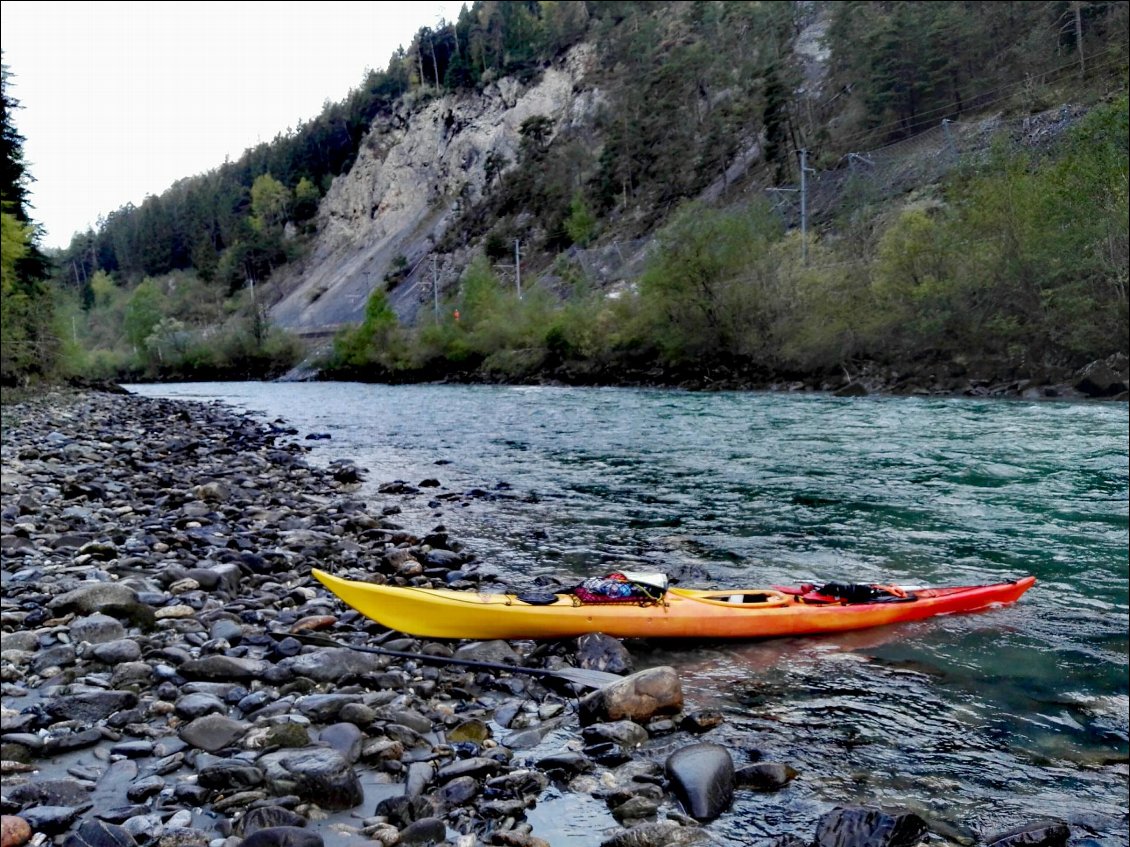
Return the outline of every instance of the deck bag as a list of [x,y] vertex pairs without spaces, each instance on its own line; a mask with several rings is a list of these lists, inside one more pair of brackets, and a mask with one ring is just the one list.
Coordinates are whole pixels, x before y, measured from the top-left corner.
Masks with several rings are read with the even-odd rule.
[[610,573],[606,576],[587,579],[573,589],[572,593],[584,604],[619,603],[645,604],[659,602],[667,592],[668,578],[663,574],[639,573],[624,571]]
[[847,604],[909,602],[916,600],[916,596],[908,593],[894,586],[832,582],[828,582],[799,596],[808,603],[836,603]]

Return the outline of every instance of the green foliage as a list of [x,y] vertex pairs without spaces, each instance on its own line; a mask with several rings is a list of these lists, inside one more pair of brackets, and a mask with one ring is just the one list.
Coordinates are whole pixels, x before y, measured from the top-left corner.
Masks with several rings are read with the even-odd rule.
[[673,361],[721,355],[751,355],[768,343],[770,316],[776,306],[773,274],[762,260],[767,250],[781,235],[781,226],[762,203],[736,212],[724,212],[690,203],[678,211],[659,235],[659,248],[641,278],[640,293],[666,356]]
[[572,242],[582,247],[588,246],[594,239],[598,222],[596,217],[586,203],[583,193],[579,190],[574,193],[570,206],[569,214],[564,223],[565,230]]

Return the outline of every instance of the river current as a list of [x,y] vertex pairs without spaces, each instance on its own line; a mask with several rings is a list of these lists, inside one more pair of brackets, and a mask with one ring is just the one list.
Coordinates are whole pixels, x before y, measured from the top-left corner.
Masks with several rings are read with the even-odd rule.
[[[1127,847],[1129,621],[1128,413],[1126,404],[872,397],[839,399],[825,395],[547,387],[389,386],[340,383],[198,383],[131,386],[138,394],[217,402],[296,428],[313,464],[347,459],[368,470],[360,496],[374,509],[398,504],[397,521],[419,535],[441,524],[502,584],[522,589],[555,578],[568,583],[619,568],[677,573],[687,588],[839,581],[957,585],[1036,575],[1038,584],[1012,607],[842,635],[730,644],[631,644],[637,667],[668,663],[679,671],[689,708],[717,709],[727,716],[721,738],[795,767],[800,776],[775,794],[739,793],[731,810],[708,828],[718,843],[748,844],[790,832],[810,841],[815,818],[836,805],[861,804],[914,809],[949,839],[962,844],[1043,817],[1071,822],[1075,843]],[[536,832],[565,847],[599,845],[599,829],[614,824],[602,802],[549,795],[528,815]],[[381,495],[378,486],[395,480],[440,483],[408,498]]]

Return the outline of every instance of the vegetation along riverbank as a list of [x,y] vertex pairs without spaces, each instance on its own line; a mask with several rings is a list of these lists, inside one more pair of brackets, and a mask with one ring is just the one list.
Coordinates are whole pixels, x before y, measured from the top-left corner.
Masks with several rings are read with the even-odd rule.
[[[534,830],[526,815],[548,796],[583,796],[604,804],[611,816],[587,843],[637,847],[711,843],[711,821],[724,818],[736,792],[787,791],[797,774],[788,761],[761,761],[756,742],[718,713],[685,701],[676,671],[664,665],[638,669],[622,643],[599,635],[557,643],[432,641],[398,636],[347,610],[310,577],[311,566],[392,584],[475,587],[489,582],[471,553],[443,529],[396,525],[396,502],[365,504],[354,495],[365,472],[345,459],[314,467],[285,423],[263,424],[216,405],[87,391],[49,394],[4,407],[2,452],[2,718],[4,846],[116,844],[120,847],[315,847],[352,844],[545,845],[554,837]],[[804,832],[777,832],[776,845],[835,847],[971,842],[922,810],[853,807],[820,809]],[[579,667],[617,673],[623,680],[592,692],[553,679],[435,662],[443,657],[545,668]],[[984,844],[1063,846],[1073,835],[1072,821],[1034,820],[1015,831],[983,834]],[[309,633],[349,645],[428,655],[426,662],[304,642]]]
[[204,380],[297,376],[392,382],[443,380],[726,388],[779,388],[1014,396],[1093,396],[1103,390],[1084,371],[1128,356],[1127,4],[627,2],[473,3],[456,20],[422,27],[411,44],[314,119],[139,204],[112,210],[63,249],[41,250],[28,199],[14,68],[4,74],[4,297],[0,378],[9,386],[39,379]]

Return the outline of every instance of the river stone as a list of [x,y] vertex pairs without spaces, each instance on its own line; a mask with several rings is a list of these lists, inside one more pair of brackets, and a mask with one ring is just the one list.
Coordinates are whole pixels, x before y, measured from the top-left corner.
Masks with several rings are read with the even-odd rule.
[[123,827],[94,819],[86,819],[79,825],[78,829],[64,840],[62,847],[137,847],[137,843],[133,836],[127,831]]
[[29,841],[32,835],[31,827],[22,817],[11,815],[2,815],[0,819],[0,847],[21,847]]
[[179,673],[188,678],[208,680],[253,680],[262,678],[271,665],[264,660],[218,655],[213,655],[197,659],[191,659],[181,664],[178,669]]
[[324,840],[320,835],[310,830],[295,826],[274,826],[255,830],[240,842],[237,847],[324,847]]
[[729,751],[721,745],[710,743],[702,743],[682,748],[667,758],[665,766],[673,791],[689,815],[699,821],[711,821],[728,808],[733,798],[734,778],[734,765]]
[[31,661],[31,667],[34,672],[41,673],[52,668],[60,668],[72,665],[76,660],[76,650],[73,644],[57,644],[37,652]]
[[839,807],[819,818],[816,831],[815,847],[911,847],[919,841],[929,828],[917,814],[906,812],[889,814],[878,809],[861,807]]
[[154,847],[208,847],[212,842],[212,836],[207,832],[188,826],[173,826],[171,820],[163,826],[163,831],[159,837],[154,843]]
[[253,763],[238,759],[213,759],[198,768],[198,784],[206,788],[225,791],[253,788],[263,783],[264,779],[263,771]]
[[983,840],[988,847],[1064,847],[1070,835],[1070,828],[1061,821],[1049,820],[1042,820],[989,836]]
[[115,640],[94,644],[89,652],[94,659],[104,664],[113,666],[121,663],[137,661],[142,657],[142,651],[140,645],[134,640],[130,638],[121,638]]
[[103,690],[56,697],[45,701],[44,708],[46,713],[57,720],[74,720],[88,725],[95,724],[117,711],[132,708],[138,704],[138,695],[130,691],[112,690]]
[[643,744],[648,738],[648,734],[645,728],[630,720],[601,723],[585,727],[582,732],[582,736],[586,742],[591,744],[603,741],[610,741],[615,743],[625,750],[636,748]]
[[398,845],[429,845],[441,843],[446,837],[447,827],[441,819],[433,817],[428,817],[414,822],[399,832]]
[[216,714],[211,714],[200,717],[181,727],[178,734],[185,742],[211,753],[230,745],[244,734],[248,728],[247,724]]
[[46,805],[37,805],[21,811],[20,815],[31,827],[34,831],[51,836],[61,834],[67,830],[82,811],[81,808],[68,806]]
[[364,735],[358,727],[351,723],[336,723],[322,729],[319,734],[319,740],[342,755],[345,760],[351,764],[357,762],[360,756],[364,739]]
[[702,842],[707,836],[701,828],[681,825],[673,821],[665,820],[638,824],[624,831],[619,832],[601,842],[601,847],[684,847]]
[[70,637],[77,642],[87,641],[92,644],[96,644],[114,641],[125,637],[125,627],[115,618],[99,613],[73,620],[70,626]]
[[479,782],[475,778],[468,776],[463,776],[451,780],[443,785],[437,795],[444,808],[451,808],[466,804],[480,793],[481,789]]
[[661,666],[638,672],[590,693],[579,701],[580,720],[583,725],[625,719],[641,722],[645,722],[656,715],[677,713],[683,706],[683,697],[680,681],[675,670],[667,666]]
[[206,693],[188,693],[176,700],[174,704],[175,713],[180,717],[190,721],[208,714],[226,714],[228,707],[226,703],[215,695]]
[[345,706],[356,703],[357,696],[352,694],[315,694],[302,697],[295,702],[295,708],[302,714],[316,722],[327,722],[336,719]]
[[631,654],[624,646],[621,640],[601,633],[591,633],[578,637],[577,642],[576,655],[578,668],[597,670],[618,674],[630,674],[634,669]]
[[431,801],[425,797],[400,795],[385,798],[378,802],[375,808],[375,814],[386,818],[391,824],[399,829],[404,829],[414,822],[435,815],[435,809]]
[[348,677],[379,673],[385,667],[385,659],[377,655],[353,651],[343,648],[323,648],[283,659],[276,665],[291,675],[307,677],[317,682],[337,683]]
[[326,809],[348,809],[357,805],[364,799],[359,779],[347,760],[334,750],[326,748],[305,748],[285,750],[264,754],[256,762],[264,770],[268,787],[276,794],[295,794]]
[[49,601],[48,606],[55,613],[61,615],[69,612],[92,613],[127,608],[138,604],[138,596],[136,591],[124,584],[112,582],[93,582],[78,587]]
[[61,779],[57,780],[40,780],[13,787],[7,793],[8,799],[19,806],[44,805],[83,807],[90,803],[90,793],[84,784],[74,779]]
[[454,657],[461,660],[481,661],[501,664],[520,665],[520,657],[505,640],[491,640],[491,641],[475,642],[461,646],[454,652]]
[[769,762],[763,762],[741,767],[736,774],[736,781],[739,786],[761,791],[773,791],[781,788],[797,776],[797,772],[791,767],[785,764]]
[[235,822],[235,834],[241,837],[245,837],[259,830],[275,827],[304,827],[307,823],[306,818],[292,811],[281,806],[272,805],[258,807],[250,810]]

